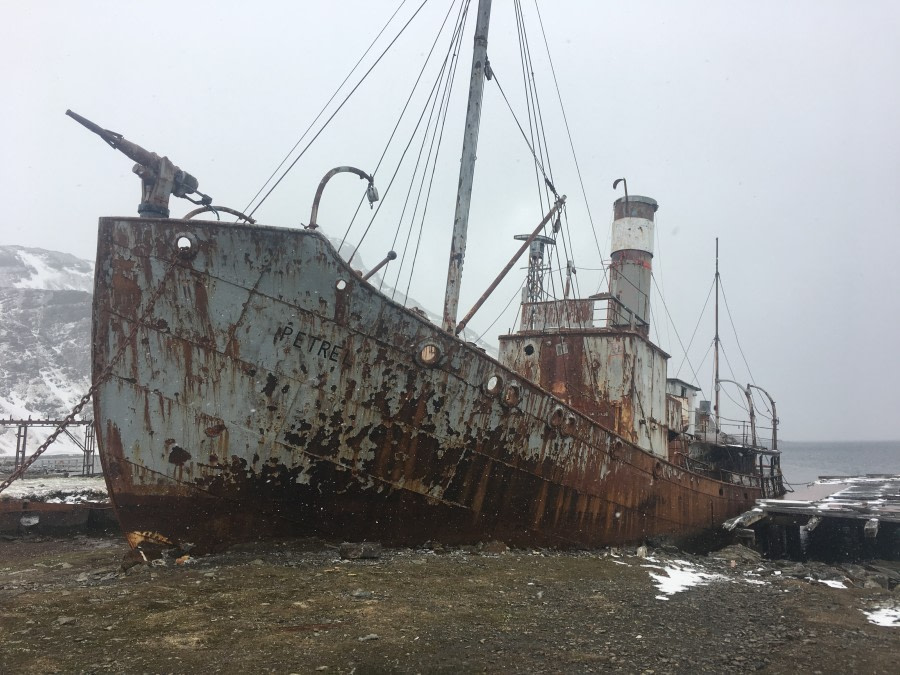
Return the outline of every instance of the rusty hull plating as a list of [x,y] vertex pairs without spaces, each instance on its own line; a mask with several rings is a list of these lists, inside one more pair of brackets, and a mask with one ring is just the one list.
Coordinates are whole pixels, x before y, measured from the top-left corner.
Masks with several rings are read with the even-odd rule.
[[[275,535],[315,535],[401,544],[438,540],[448,544],[500,539],[513,545],[596,546],[638,541],[654,534],[687,538],[751,507],[761,490],[714,480],[688,471],[608,430],[597,415],[587,416],[521,375],[385,297],[351,270],[318,232],[193,221],[108,218],[100,220],[94,303],[94,374],[101,373],[137,319],[144,322],[94,399],[100,453],[116,513],[129,543],[211,551],[237,542]],[[160,283],[165,286],[151,311],[144,316],[147,300]]]

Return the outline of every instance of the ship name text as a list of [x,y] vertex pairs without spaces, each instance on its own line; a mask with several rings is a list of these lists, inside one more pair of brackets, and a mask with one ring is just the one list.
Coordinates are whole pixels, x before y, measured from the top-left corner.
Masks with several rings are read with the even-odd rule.
[[318,336],[295,330],[291,323],[278,327],[275,333],[273,343],[277,343],[286,339],[291,340],[293,347],[310,354],[315,353],[319,358],[337,362],[339,353],[343,349],[343,345],[334,344]]

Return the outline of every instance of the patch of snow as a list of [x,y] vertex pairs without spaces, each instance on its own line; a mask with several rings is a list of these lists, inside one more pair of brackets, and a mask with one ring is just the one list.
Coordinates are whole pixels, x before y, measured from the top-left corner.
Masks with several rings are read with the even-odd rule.
[[48,251],[43,255],[39,255],[19,248],[16,252],[17,257],[29,274],[13,284],[13,288],[26,289],[65,290],[90,290],[92,286],[93,272],[89,270],[83,271],[67,266],[52,267],[48,262]]
[[828,586],[832,588],[847,589],[844,583],[840,581],[834,580],[828,580],[820,579],[819,582]]
[[707,584],[714,580],[725,579],[722,575],[702,571],[695,565],[683,562],[679,563],[675,562],[664,568],[665,576],[649,572],[658,589],[665,595],[656,597],[660,599],[669,599],[666,597],[695,586]]
[[845,477],[831,477],[821,478],[814,483],[817,485],[853,484],[879,483],[886,480],[895,481],[900,481],[900,476],[891,474],[884,474],[880,475],[873,475]]
[[863,612],[867,617],[870,623],[881,626],[890,627],[900,627],[900,606],[895,604],[891,605],[885,604],[884,606]]
[[28,499],[43,500],[52,495],[56,496],[46,501],[52,501],[58,503],[77,503],[69,500],[71,498],[91,496],[92,500],[101,499],[107,495],[106,480],[102,477],[44,477],[37,479],[23,478],[15,481],[2,493],[4,497],[15,499]]
[[80,399],[83,392],[76,392],[60,369],[52,367],[46,367],[41,369],[40,374],[43,381],[49,390],[69,407],[73,407]]
[[2,416],[17,419],[26,419],[34,414],[25,406],[25,402],[14,393],[10,393],[8,398],[0,396],[0,412]]
[[754,585],[769,585],[769,582],[760,579],[759,571],[763,571],[764,568],[759,568],[755,571],[747,571],[743,573],[744,579],[742,580],[746,583]]

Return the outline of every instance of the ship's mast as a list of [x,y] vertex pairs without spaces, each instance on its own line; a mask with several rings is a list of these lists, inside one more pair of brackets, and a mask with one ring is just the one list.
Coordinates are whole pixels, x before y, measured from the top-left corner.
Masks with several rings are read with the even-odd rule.
[[448,270],[443,319],[443,328],[453,334],[456,327],[461,276],[466,246],[466,238],[476,155],[485,75],[487,66],[487,43],[491,4],[491,0],[479,0],[474,40],[474,48],[458,190],[457,200]]
[[721,429],[720,420],[720,391],[719,368],[719,280],[719,265],[718,238],[716,238],[715,286],[715,325],[714,348],[714,372],[715,394],[715,410],[716,430],[717,436]]

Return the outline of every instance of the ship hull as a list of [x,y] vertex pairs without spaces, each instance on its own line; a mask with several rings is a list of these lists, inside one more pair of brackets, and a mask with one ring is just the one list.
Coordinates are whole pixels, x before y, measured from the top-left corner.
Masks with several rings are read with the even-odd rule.
[[433,540],[451,544],[500,539],[512,545],[597,547],[664,537],[681,540],[702,534],[750,507],[760,495],[758,487],[724,483],[684,470],[621,439],[483,353],[385,297],[350,269],[324,237],[314,232],[191,221],[122,219],[100,221],[94,306],[93,370],[99,385],[94,404],[100,454],[118,520],[132,546],[156,544],[208,551],[267,536],[308,535],[409,545]]

